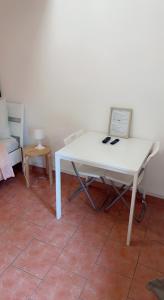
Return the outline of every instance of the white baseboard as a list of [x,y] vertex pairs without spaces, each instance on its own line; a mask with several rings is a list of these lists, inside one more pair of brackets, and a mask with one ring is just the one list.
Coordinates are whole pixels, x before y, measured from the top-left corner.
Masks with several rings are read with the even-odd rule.
[[147,192],[147,195],[157,198],[159,198],[163,200],[164,200],[164,195],[152,193]]

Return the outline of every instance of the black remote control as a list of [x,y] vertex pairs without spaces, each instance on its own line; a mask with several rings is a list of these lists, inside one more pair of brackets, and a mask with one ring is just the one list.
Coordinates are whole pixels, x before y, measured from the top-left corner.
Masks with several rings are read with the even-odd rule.
[[102,144],[103,143],[105,144],[111,140],[111,137],[107,136],[109,137],[107,137],[102,140]]
[[118,139],[113,140],[110,144],[113,145],[119,142],[121,140]]

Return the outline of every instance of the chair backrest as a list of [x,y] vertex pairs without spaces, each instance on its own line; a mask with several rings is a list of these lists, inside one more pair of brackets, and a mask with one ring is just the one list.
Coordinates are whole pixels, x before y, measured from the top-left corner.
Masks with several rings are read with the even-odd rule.
[[68,145],[76,139],[83,134],[83,130],[79,130],[79,131],[73,133],[64,139],[64,144],[67,145]]
[[158,141],[156,142],[155,142],[152,148],[152,150],[148,156],[144,164],[143,168],[145,168],[149,162],[159,151],[160,146],[160,142]]
[[158,153],[160,146],[160,142],[155,142],[150,153],[145,161],[145,163],[143,165],[139,175],[138,184],[140,184],[143,179],[145,171],[145,169],[150,160]]

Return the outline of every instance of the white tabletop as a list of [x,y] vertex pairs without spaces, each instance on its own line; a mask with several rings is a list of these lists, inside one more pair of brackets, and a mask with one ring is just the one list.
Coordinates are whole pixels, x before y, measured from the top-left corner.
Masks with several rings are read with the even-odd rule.
[[133,138],[125,139],[121,139],[118,143],[114,145],[110,145],[110,142],[106,144],[103,144],[102,141],[106,136],[106,134],[97,132],[87,132],[78,138],[67,146],[56,152],[56,155],[65,160],[71,160],[75,162],[79,162],[106,169],[129,174],[133,174],[138,173],[145,159],[148,155],[153,145],[152,141],[148,140]]

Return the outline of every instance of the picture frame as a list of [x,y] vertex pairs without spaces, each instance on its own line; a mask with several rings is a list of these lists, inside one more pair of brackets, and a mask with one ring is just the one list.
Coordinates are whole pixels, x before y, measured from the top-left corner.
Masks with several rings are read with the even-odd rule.
[[125,108],[111,107],[110,113],[109,128],[108,132],[110,136],[118,137],[123,138],[129,138],[130,134],[131,124],[132,118],[132,114],[133,110],[129,108]]

